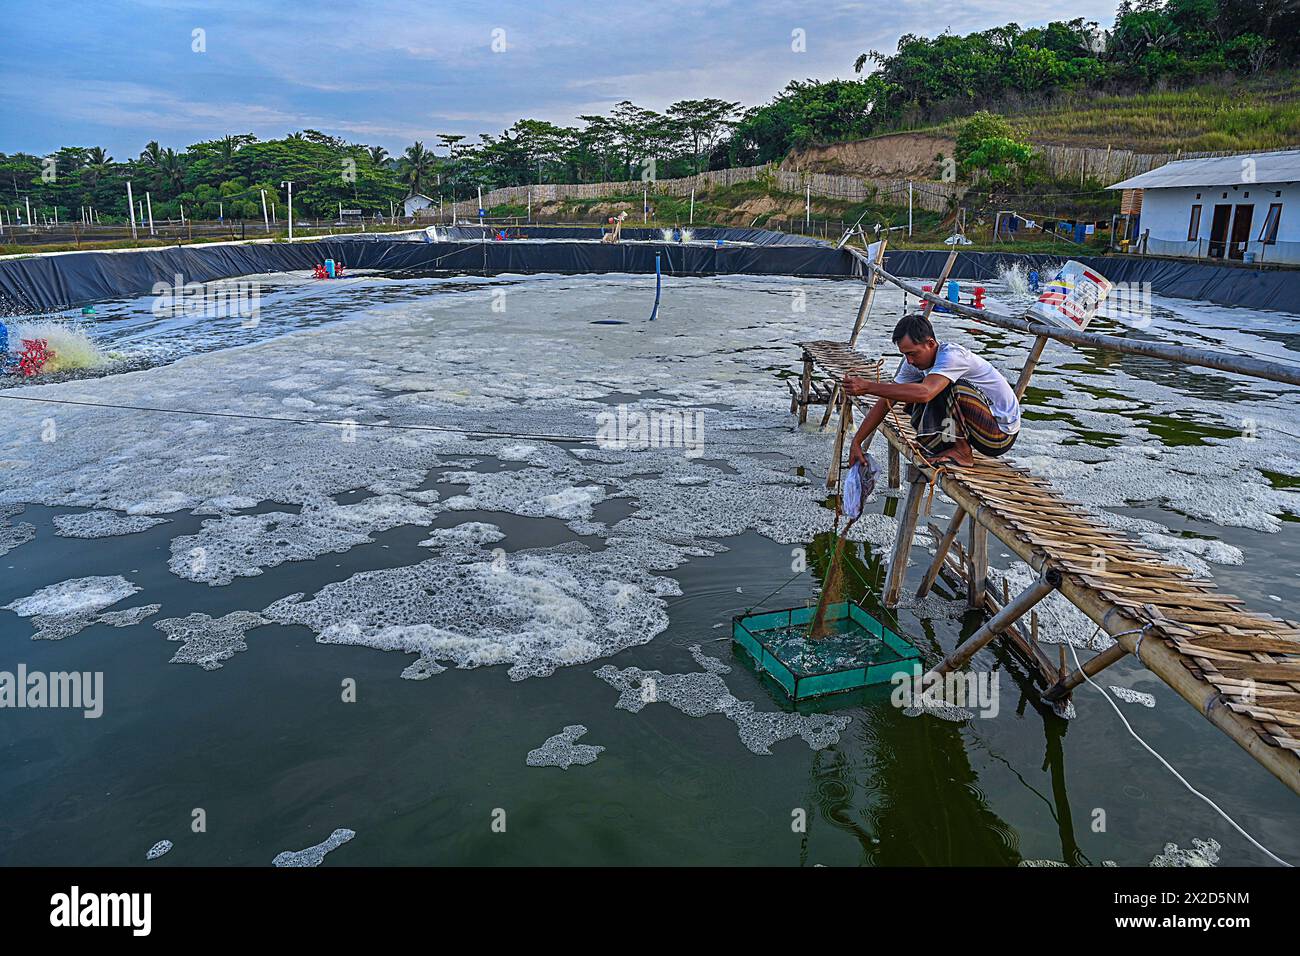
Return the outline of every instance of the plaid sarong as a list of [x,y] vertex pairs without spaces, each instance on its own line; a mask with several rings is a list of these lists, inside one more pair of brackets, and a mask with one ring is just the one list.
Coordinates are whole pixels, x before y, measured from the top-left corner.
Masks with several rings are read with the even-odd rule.
[[991,411],[987,398],[975,386],[959,381],[949,385],[932,400],[924,404],[910,404],[910,417],[917,435],[918,444],[931,456],[938,455],[955,445],[958,438],[964,436],[972,448],[989,457],[997,457],[1009,450],[1015,442],[1016,435],[1003,433]]

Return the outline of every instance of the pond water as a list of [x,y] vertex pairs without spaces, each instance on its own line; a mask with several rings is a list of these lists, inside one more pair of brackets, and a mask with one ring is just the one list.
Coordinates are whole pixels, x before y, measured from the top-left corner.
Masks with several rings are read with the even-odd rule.
[[[355,277],[340,283],[265,276],[258,325],[155,316],[150,298],[103,304],[83,323],[102,346],[148,369],[1,393],[79,405],[0,400],[0,610],[0,670],[102,672],[102,717],[71,709],[4,710],[0,726],[0,862],[133,866],[161,839],[175,848],[151,865],[261,865],[350,829],[357,835],[324,857],[335,864],[1013,864],[1030,861],[1146,866],[1169,843],[1217,840],[1222,865],[1269,862],[1132,740],[1096,690],[1083,688],[1068,723],[1043,706],[1023,665],[996,645],[973,660],[1000,688],[997,713],[954,720],[895,708],[888,685],[795,707],[728,642],[733,615],[815,602],[832,541],[825,478],[832,434],[794,425],[784,380],[798,372],[796,341],[845,336],[862,291],[856,283],[778,278],[666,279],[653,325],[654,276]],[[1288,617],[1300,593],[1300,389],[1051,344],[1035,377],[1014,457],[1162,554],[1209,576],[1257,609]],[[1300,860],[1300,801],[1152,675],[1125,660],[1101,681],[1154,699],[1119,705],[1144,738],[1277,855]],[[845,596],[897,627],[932,663],[980,624],[945,587],[891,615],[876,604],[898,500],[879,491],[852,532]],[[1156,298],[1152,326],[1126,334],[1228,347],[1300,362],[1300,318]],[[1012,376],[1024,359],[1024,338],[943,316],[940,335],[974,346]],[[1068,606],[1044,606],[1041,639],[1087,646],[1093,631]],[[880,292],[860,347],[887,355],[901,297]],[[568,768],[527,765],[527,755],[565,732],[554,747],[604,747]],[[990,540],[995,586],[1027,573]],[[667,446],[639,451],[636,422],[654,422]],[[606,427],[631,448],[581,442]],[[913,591],[929,555],[918,546],[907,581]],[[1014,309],[1016,290],[991,282],[990,294]],[[943,526],[952,504],[936,499],[931,520]]]

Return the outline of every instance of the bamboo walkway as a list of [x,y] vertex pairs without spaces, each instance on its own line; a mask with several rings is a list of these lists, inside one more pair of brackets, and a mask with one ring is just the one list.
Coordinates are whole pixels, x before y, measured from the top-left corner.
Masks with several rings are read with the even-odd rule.
[[[1036,667],[1047,689],[1045,699],[1060,702],[1080,683],[1131,653],[1299,795],[1300,791],[1300,624],[1247,609],[1244,602],[1168,562],[1062,496],[1048,481],[999,460],[977,456],[972,468],[934,470],[918,452],[910,422],[895,409],[880,428],[890,444],[891,484],[897,488],[898,458],[907,462],[909,489],[885,587],[885,605],[897,606],[919,512],[936,484],[958,507],[946,532],[936,537],[937,553],[917,593],[926,594],[938,574],[953,567],[949,556],[963,522],[969,517],[969,542],[958,565],[973,606],[986,607],[987,533],[991,533],[1041,576],[1020,596],[1003,595],[997,614],[934,669],[937,674],[959,667],[999,634],[1012,640]],[[1036,642],[1036,626],[1028,633],[1016,623],[1050,592],[1057,590],[1117,641],[1072,672],[1064,667],[1064,647],[1054,663]],[[880,364],[836,341],[802,342],[805,383],[815,367],[828,375],[837,388],[847,372],[874,377]],[[864,412],[875,401],[840,398],[841,417],[831,471],[836,480],[855,407]]]

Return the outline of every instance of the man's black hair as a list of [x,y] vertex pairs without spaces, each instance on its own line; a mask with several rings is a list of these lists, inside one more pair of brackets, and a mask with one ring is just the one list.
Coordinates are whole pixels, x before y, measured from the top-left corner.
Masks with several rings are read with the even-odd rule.
[[896,325],[892,334],[892,340],[896,345],[905,337],[909,338],[918,345],[936,337],[933,327],[928,318],[918,312],[904,316]]

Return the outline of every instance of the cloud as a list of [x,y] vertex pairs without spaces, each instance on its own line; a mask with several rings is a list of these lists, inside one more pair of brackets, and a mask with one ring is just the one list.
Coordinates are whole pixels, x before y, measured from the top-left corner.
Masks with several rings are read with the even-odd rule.
[[[850,77],[856,55],[871,49],[893,51],[901,34],[962,33],[1015,21],[1028,26],[1067,16],[1042,0],[972,0],[956,6],[932,0],[905,0],[887,5],[839,0],[818,3],[783,0],[663,0],[654,4],[625,0],[577,4],[546,0],[486,0],[473,6],[382,0],[338,9],[290,0],[270,4],[253,0],[119,0],[113,4],[11,0],[6,15],[8,50],[42,50],[40,57],[0,65],[0,150],[48,151],[69,142],[98,142],[117,155],[134,155],[150,138],[176,147],[235,131],[268,137],[307,127],[400,150],[414,138],[429,140],[438,132],[497,132],[524,116],[572,126],[580,113],[604,112],[623,98],[658,110],[681,98],[720,97],[751,106],[767,101],[792,79]],[[1111,22],[1114,0],[1086,0],[1067,14]],[[191,51],[193,29],[205,30],[207,52]],[[791,30],[807,35],[806,53],[791,50]],[[492,30],[504,30],[506,51],[492,52]]]

